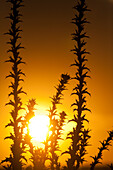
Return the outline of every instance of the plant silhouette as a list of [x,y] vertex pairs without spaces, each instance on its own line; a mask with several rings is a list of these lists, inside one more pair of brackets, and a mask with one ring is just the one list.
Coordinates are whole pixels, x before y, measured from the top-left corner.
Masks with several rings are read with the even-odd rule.
[[[95,166],[100,163],[102,162],[100,161],[102,158],[102,154],[104,150],[108,150],[108,146],[110,146],[111,142],[113,139],[113,131],[109,131],[108,134],[109,135],[107,139],[102,142],[100,142],[102,146],[98,148],[99,150],[98,154],[97,155],[97,156],[92,157],[94,156],[90,156],[93,158],[93,162],[91,164],[90,170],[94,170]],[[112,163],[110,167],[111,169],[112,165]]]
[[[58,157],[56,153],[59,149],[58,139],[59,141],[61,138],[61,133],[63,129],[62,128],[65,121],[66,115],[66,114],[63,110],[62,112],[58,114],[56,105],[61,103],[60,102],[60,101],[63,95],[62,93],[65,89],[69,79],[70,79],[70,76],[66,74],[62,74],[61,77],[61,79],[59,85],[55,88],[57,89],[56,96],[55,94],[52,98],[52,106],[49,111],[50,125],[49,129],[51,133],[52,134],[48,135],[46,140],[44,143],[45,147],[44,150],[41,148],[35,148],[32,143],[31,140],[31,138],[29,134],[29,130],[26,132],[28,132],[25,136],[25,145],[26,143],[29,147],[29,151],[31,154],[32,155],[30,159],[32,161],[34,170],[42,170],[46,169],[45,165],[45,161],[49,159],[51,162],[51,169],[60,169],[60,165],[58,161]],[[29,102],[27,106],[28,108],[28,112],[25,116],[24,123],[24,128],[28,126],[30,118],[31,119],[33,115],[34,117],[34,112],[35,108],[34,107],[36,103],[35,104],[35,100],[31,99],[33,100],[29,100]]]
[[31,158],[30,159],[33,164],[33,169],[36,170],[44,170],[45,168],[44,163],[45,153],[43,149],[42,148],[38,148],[34,147],[32,142],[31,139],[32,139],[29,133],[29,129],[28,126],[30,122],[29,122],[31,118],[35,116],[34,112],[36,103],[35,99],[31,99],[31,101],[30,99],[27,105],[28,111],[25,116],[24,118],[23,125],[24,123],[24,128],[27,127],[27,133],[25,135],[24,141],[26,145],[27,143],[29,153],[31,154]]
[[109,165],[107,166],[112,170],[113,170],[113,164]]
[[87,43],[85,39],[88,38],[89,38],[86,33],[84,29],[85,29],[85,24],[89,23],[85,17],[85,13],[89,11],[90,11],[87,6],[85,0],[78,0],[76,6],[74,6],[75,13],[75,17],[73,18],[72,22],[75,26],[75,33],[72,34],[74,42],[75,42],[74,49],[70,51],[73,51],[76,57],[75,62],[70,66],[74,66],[76,67],[76,71],[75,75],[72,79],[76,80],[76,85],[73,90],[74,92],[70,95],[76,95],[76,97],[75,102],[70,106],[74,106],[73,112],[74,111],[76,111],[76,114],[74,114],[74,118],[68,121],[71,122],[75,122],[76,127],[73,127],[73,131],[69,132],[67,136],[67,139],[71,139],[71,145],[66,152],[62,153],[69,154],[70,156],[70,158],[66,161],[67,163],[67,168],[70,169],[78,169],[83,162],[85,161],[84,157],[86,153],[86,146],[88,146],[88,139],[90,138],[89,131],[88,129],[85,129],[84,124],[85,121],[89,122],[88,121],[86,117],[86,113],[83,112],[90,111],[87,107],[86,102],[86,94],[90,95],[90,94],[87,89],[87,85],[86,80],[87,77],[91,77],[88,74],[89,69],[86,65],[86,61],[88,61],[86,57],[86,54],[89,54],[89,52],[87,52],[85,47],[86,43]]
[[22,102],[20,96],[21,93],[27,94],[23,91],[22,87],[19,87],[21,81],[23,81],[23,78],[22,80],[21,75],[25,75],[19,67],[19,65],[24,63],[22,60],[21,56],[20,58],[20,49],[22,49],[21,43],[20,43],[17,41],[21,38],[20,35],[21,30],[19,24],[21,21],[21,15],[19,11],[19,8],[24,5],[22,0],[7,0],[11,5],[11,12],[7,18],[11,19],[10,20],[10,28],[8,32],[5,34],[8,34],[10,36],[10,40],[11,41],[7,42],[10,46],[10,48],[7,53],[11,53],[11,57],[10,55],[9,58],[6,62],[8,62],[12,64],[12,71],[10,71],[10,74],[5,78],[11,78],[12,80],[10,86],[8,87],[12,89],[8,96],[11,97],[12,95],[12,99],[5,105],[9,105],[13,107],[12,111],[10,113],[11,117],[10,122],[5,126],[8,127],[12,127],[13,132],[10,133],[10,136],[8,136],[4,139],[11,139],[13,143],[10,148],[11,152],[10,156],[8,157],[0,163],[9,162],[10,164],[11,165],[8,165],[9,170],[11,168],[14,170],[21,170],[22,168],[22,159],[24,159],[26,160],[24,156],[23,155],[24,151],[24,147],[22,139],[22,135],[21,126],[22,118],[23,117],[19,116],[19,111],[23,109],[22,104]]
[[58,157],[56,153],[59,149],[59,145],[58,141],[61,140],[61,134],[63,129],[62,128],[66,118],[66,113],[63,111],[59,113],[58,113],[57,109],[57,105],[62,103],[60,102],[62,98],[63,94],[62,93],[66,88],[66,84],[67,84],[70,78],[71,77],[67,74],[62,74],[59,83],[60,84],[56,87],[56,91],[57,90],[55,95],[53,95],[52,99],[51,97],[52,101],[51,100],[52,104],[52,108],[51,106],[49,110],[49,115],[48,115],[50,119],[50,129],[49,127],[50,133],[51,134],[48,138],[45,144],[46,147],[48,147],[49,151],[50,154],[49,159],[51,162],[51,170],[58,169],[60,168],[60,165],[58,161]]

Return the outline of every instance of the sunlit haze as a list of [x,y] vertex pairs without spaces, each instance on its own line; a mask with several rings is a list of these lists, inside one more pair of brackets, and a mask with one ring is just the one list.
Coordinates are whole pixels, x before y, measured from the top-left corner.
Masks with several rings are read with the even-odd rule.
[[44,142],[42,141],[46,140],[47,132],[48,134],[49,122],[49,117],[44,115],[37,115],[31,119],[29,125],[29,131],[31,138],[32,136],[32,141],[40,142]]

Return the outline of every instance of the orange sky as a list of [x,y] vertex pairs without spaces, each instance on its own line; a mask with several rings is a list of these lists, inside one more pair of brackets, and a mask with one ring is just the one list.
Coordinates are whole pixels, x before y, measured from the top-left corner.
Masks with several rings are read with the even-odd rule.
[[[73,16],[72,6],[74,5],[74,0],[55,0],[43,1],[39,0],[29,1],[25,0],[25,6],[23,10],[23,19],[24,21],[22,25],[23,31],[22,37],[22,42],[25,48],[25,50],[21,53],[24,60],[27,64],[22,67],[23,70],[26,74],[25,82],[22,84],[28,95],[22,97],[25,105],[29,98],[36,98],[39,110],[42,108],[45,110],[49,108],[50,104],[50,98],[55,92],[54,86],[58,84],[58,80],[62,73],[69,73],[73,76],[75,72],[74,68],[69,67],[74,60],[74,55],[70,51],[73,47],[73,42],[71,39],[71,34],[74,30],[74,26],[70,23]],[[88,0],[88,5],[91,10],[87,17],[91,23],[87,27],[87,31],[91,38],[88,41],[88,47],[87,47],[91,54],[89,57],[88,65],[91,70],[90,76],[91,74],[92,79],[88,81],[88,87],[91,94],[91,98],[88,98],[88,105],[93,112],[87,116],[90,122],[88,126],[91,130],[91,138],[90,142],[92,146],[88,148],[88,160],[91,161],[90,155],[94,156],[99,145],[100,140],[106,139],[107,135],[107,131],[113,129],[113,102],[112,98],[113,94],[113,49],[112,51],[113,43],[113,3],[109,0],[96,0],[92,1]],[[0,129],[0,160],[4,159],[5,156],[8,156],[9,148],[8,146],[9,142],[2,139],[9,133],[8,127],[6,130],[4,127],[8,122],[10,117],[9,114],[9,108],[4,106],[7,101],[9,100],[7,96],[9,91],[8,86],[11,80],[5,80],[5,77],[11,69],[10,65],[3,62],[9,57],[6,51],[8,47],[5,42],[9,39],[2,34],[7,31],[9,26],[7,19],[3,19],[8,15],[9,9],[8,4],[3,0],[1,0],[0,3],[0,94],[1,98],[0,103],[1,116]],[[74,99],[70,95],[75,84],[72,80],[68,86],[69,91],[65,92],[62,109],[66,111],[70,118],[73,113],[70,107]],[[110,147],[110,152],[104,151],[104,163],[109,161],[113,163],[113,147]]]

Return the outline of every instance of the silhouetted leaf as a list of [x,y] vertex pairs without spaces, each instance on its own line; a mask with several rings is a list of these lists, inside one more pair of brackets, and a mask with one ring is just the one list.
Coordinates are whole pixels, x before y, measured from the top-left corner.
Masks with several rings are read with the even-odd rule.
[[10,123],[8,123],[5,127],[11,126],[14,127],[14,123],[10,118]]

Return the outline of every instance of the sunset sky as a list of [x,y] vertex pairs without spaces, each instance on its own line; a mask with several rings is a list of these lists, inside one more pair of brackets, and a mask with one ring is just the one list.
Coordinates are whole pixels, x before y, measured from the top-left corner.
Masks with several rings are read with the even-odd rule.
[[[21,55],[26,63],[22,68],[26,75],[25,82],[21,84],[23,87],[25,92],[27,92],[27,96],[21,95],[24,106],[30,98],[36,98],[37,104],[37,114],[47,114],[47,110],[51,105],[51,101],[50,97],[55,94],[55,88],[62,73],[68,73],[72,76],[74,76],[75,68],[70,66],[73,62],[75,57],[70,50],[73,49],[74,43],[71,35],[74,31],[74,26],[71,22],[71,20],[74,16],[74,12],[72,8],[75,4],[73,0],[24,0],[25,7],[21,11],[23,15],[23,22],[21,26],[23,30],[22,37],[22,44],[26,49],[21,51]],[[91,79],[87,81],[88,83],[88,88],[92,96],[88,98],[88,106],[92,112],[87,114],[89,121],[88,127],[92,130],[90,134],[93,138],[89,141],[91,145],[88,149],[88,153],[87,158],[90,163],[91,161],[90,155],[94,156],[98,152],[97,148],[100,146],[99,142],[107,138],[107,131],[112,130],[113,128],[113,0],[88,0],[88,6],[92,11],[87,14],[87,19],[91,22],[87,26],[86,30],[90,38],[88,42],[87,48],[91,55],[87,56],[88,60],[87,66],[91,69],[90,75]],[[4,159],[5,157],[9,155],[9,147],[10,145],[8,140],[4,141],[4,139],[9,133],[9,128],[5,129],[5,126],[8,122],[10,118],[10,113],[9,115],[10,108],[4,104],[9,101],[8,97],[10,80],[5,78],[11,70],[10,64],[3,63],[8,57],[7,51],[8,47],[7,42],[9,37],[2,34],[7,32],[9,27],[9,21],[5,18],[10,11],[9,4],[4,1],[6,0],[1,0],[0,3],[0,98],[1,96],[0,105],[0,160]],[[70,96],[71,92],[75,85],[75,81],[72,79],[67,87],[69,90],[64,93],[64,100],[62,100],[63,105],[59,108],[66,111],[68,118],[71,118],[73,114],[73,110],[69,107],[74,101],[74,97]],[[103,163],[112,162],[113,164],[113,145],[109,151],[104,151]],[[62,144],[65,151],[65,144]]]

